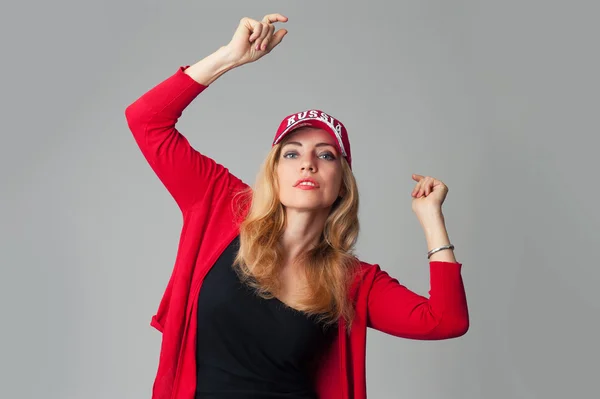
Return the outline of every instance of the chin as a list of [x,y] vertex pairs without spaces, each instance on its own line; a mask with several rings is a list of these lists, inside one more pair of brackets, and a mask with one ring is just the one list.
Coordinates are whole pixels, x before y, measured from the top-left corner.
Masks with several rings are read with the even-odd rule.
[[285,208],[306,211],[314,210],[314,211],[326,209],[332,206],[337,197],[331,198],[326,198],[329,196],[318,195],[313,196],[308,192],[301,192],[299,193],[296,192],[292,193],[287,193],[279,198],[281,203]]
[[297,199],[290,201],[281,201],[282,205],[286,208],[304,211],[316,211],[325,209],[329,208],[333,204],[328,204],[327,202],[310,200],[306,200],[302,201]]

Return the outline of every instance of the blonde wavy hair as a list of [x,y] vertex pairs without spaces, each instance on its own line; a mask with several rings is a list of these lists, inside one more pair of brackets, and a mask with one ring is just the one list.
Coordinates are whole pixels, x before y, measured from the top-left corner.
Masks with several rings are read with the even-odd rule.
[[[345,320],[349,329],[354,317],[354,307],[349,294],[350,288],[358,270],[359,262],[353,252],[359,231],[358,211],[359,205],[359,198],[356,180],[346,160],[342,156],[342,191],[344,195],[335,201],[327,218],[318,244],[304,252],[295,262],[302,265],[305,271],[310,293],[297,309],[328,325],[335,324],[341,317]],[[234,267],[241,280],[254,289],[261,298],[270,299],[276,296],[280,288],[279,274],[284,256],[280,241],[286,224],[284,207],[279,200],[279,191],[277,173],[277,166],[284,141],[273,147],[260,168],[254,187],[240,194],[246,194],[247,211],[240,224],[240,247],[234,262]]]

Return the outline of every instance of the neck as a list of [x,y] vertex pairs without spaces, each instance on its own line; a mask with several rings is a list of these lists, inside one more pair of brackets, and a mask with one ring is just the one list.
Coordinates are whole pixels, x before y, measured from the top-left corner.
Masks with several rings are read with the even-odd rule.
[[301,211],[287,208],[286,211],[286,226],[283,234],[281,240],[285,255],[285,265],[292,264],[294,259],[300,254],[306,250],[311,248],[317,244],[322,233],[329,212],[329,208],[317,211]]

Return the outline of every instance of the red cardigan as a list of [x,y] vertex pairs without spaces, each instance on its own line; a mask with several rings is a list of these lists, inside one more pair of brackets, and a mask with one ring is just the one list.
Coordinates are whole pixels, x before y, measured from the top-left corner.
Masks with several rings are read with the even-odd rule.
[[[183,215],[183,224],[174,267],[156,313],[150,324],[163,333],[157,373],[153,384],[152,399],[194,399],[196,384],[195,353],[196,311],[198,295],[205,275],[221,253],[239,232],[234,194],[248,186],[223,166],[194,149],[175,126],[183,111],[207,86],[198,83],[183,72],[188,66],[181,66],[169,77],[148,91],[126,108],[127,123],[145,159],[177,203]],[[469,319],[466,297],[461,274],[462,263],[430,261],[430,297],[426,298],[411,291],[390,276],[376,264],[361,263],[362,277],[354,286],[351,292],[356,304],[356,317],[350,332],[346,333],[344,322],[340,321],[338,333],[332,345],[324,352],[314,375],[317,392],[321,399],[365,399],[367,394],[365,366],[367,326],[398,337],[423,340],[440,340],[462,336],[469,328]]]

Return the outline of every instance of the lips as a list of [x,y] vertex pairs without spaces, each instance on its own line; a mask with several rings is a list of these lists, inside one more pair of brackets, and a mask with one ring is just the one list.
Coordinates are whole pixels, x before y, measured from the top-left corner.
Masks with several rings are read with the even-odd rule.
[[304,179],[301,179],[297,181],[294,185],[294,187],[303,188],[319,188],[319,185],[315,180],[308,178]]

